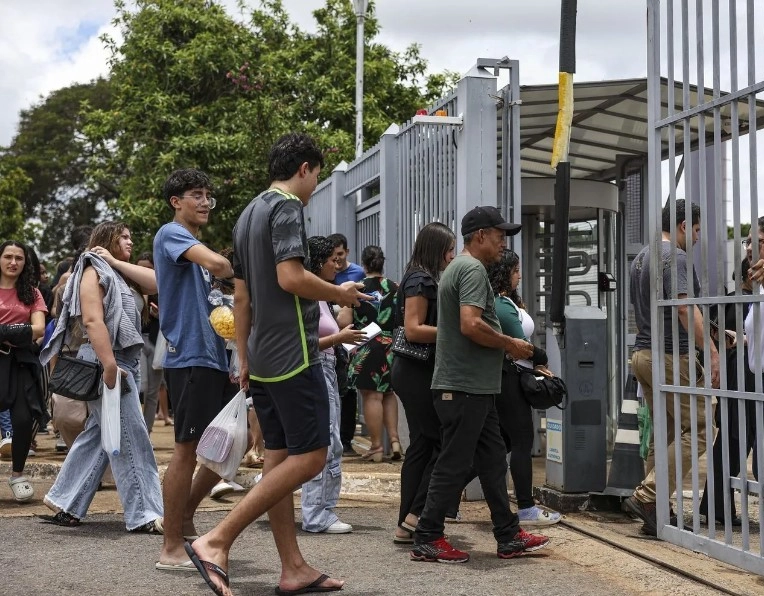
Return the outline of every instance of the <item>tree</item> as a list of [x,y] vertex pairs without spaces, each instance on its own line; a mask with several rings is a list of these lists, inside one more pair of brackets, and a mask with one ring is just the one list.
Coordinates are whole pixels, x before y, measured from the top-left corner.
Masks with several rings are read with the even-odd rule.
[[11,168],[0,160],[0,212],[4,215],[0,220],[0,242],[10,239],[24,241],[30,240],[31,230],[25,224],[22,205],[20,199],[31,185],[33,181],[19,168]]
[[[217,248],[230,244],[231,229],[243,206],[266,187],[267,150],[278,136],[291,130],[304,130],[314,135],[327,152],[326,174],[342,159],[353,159],[354,107],[355,22],[350,0],[328,0],[325,7],[314,12],[320,30],[315,34],[307,34],[291,23],[279,0],[262,0],[260,8],[250,11],[241,22],[234,20],[214,1],[137,0],[134,13],[118,0],[116,22],[122,29],[123,44],[105,38],[112,51],[110,78],[112,101],[108,107],[89,112],[87,134],[93,148],[90,175],[100,184],[112,184],[120,190],[115,206],[141,248],[147,247],[157,228],[171,216],[160,195],[162,182],[177,167],[196,167],[212,174],[219,206],[203,238]],[[427,101],[422,86],[431,94],[446,77],[425,80],[425,64],[415,46],[399,56],[382,45],[369,43],[366,62],[365,137],[371,145],[391,123],[405,121]],[[379,31],[372,7],[366,29],[369,40]]]
[[65,253],[70,230],[79,225],[90,224],[97,220],[106,208],[107,202],[116,197],[116,189],[107,183],[96,184],[86,175],[93,156],[92,147],[83,133],[84,115],[88,110],[108,106],[110,98],[108,82],[100,79],[87,84],[79,84],[57,90],[27,110],[21,111],[18,132],[8,148],[0,150],[0,162],[10,171],[18,170],[27,180],[22,193],[17,195],[28,218],[39,220],[39,237],[34,240],[35,247],[42,253]]

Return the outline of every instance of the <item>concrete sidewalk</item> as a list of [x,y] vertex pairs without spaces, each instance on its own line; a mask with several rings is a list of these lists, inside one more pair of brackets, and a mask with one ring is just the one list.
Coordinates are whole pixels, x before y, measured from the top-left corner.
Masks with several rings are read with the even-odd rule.
[[[442,594],[446,595],[526,593],[552,594],[714,594],[719,592],[635,557],[622,549],[648,553],[656,560],[695,575],[736,594],[761,594],[764,590],[764,579],[701,555],[639,534],[640,524],[620,514],[584,513],[567,514],[561,524],[542,530],[552,538],[552,545],[538,554],[511,561],[501,561],[495,557],[487,507],[483,502],[461,502],[462,523],[447,525],[448,536],[458,547],[469,550],[474,557],[468,564],[452,566],[409,562],[407,548],[392,545],[398,501],[400,462],[369,463],[356,458],[343,459],[343,489],[338,514],[356,530],[347,536],[316,535],[299,532],[301,546],[310,560],[347,581],[346,594]],[[63,528],[42,524],[33,516],[49,512],[41,502],[65,456],[55,452],[53,434],[39,437],[37,455],[28,459],[28,474],[37,491],[34,501],[22,505],[14,502],[5,483],[0,484],[0,531],[4,537],[2,562],[15,571],[5,577],[3,593],[46,594],[54,591],[59,594],[206,594],[206,586],[194,575],[158,573],[152,569],[160,548],[160,537],[128,534],[124,528],[118,494],[111,486],[97,494],[85,523],[80,528]],[[272,594],[278,575],[278,563],[266,521],[260,520],[241,536],[232,555],[231,569],[235,594]],[[210,528],[242,498],[241,492],[217,501],[207,498],[201,504],[198,516],[200,531]],[[159,422],[152,434],[159,470],[163,473],[172,454],[173,430]],[[240,468],[237,479],[243,486],[251,486],[260,469]],[[535,482],[543,483],[544,460],[534,458]],[[9,474],[9,464],[0,460],[0,474]]]

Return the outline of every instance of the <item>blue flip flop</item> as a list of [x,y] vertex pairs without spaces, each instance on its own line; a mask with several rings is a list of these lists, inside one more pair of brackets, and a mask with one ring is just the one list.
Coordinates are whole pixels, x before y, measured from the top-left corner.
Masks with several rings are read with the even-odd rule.
[[195,567],[207,584],[217,596],[224,596],[216,584],[210,579],[209,572],[214,573],[220,577],[226,586],[229,586],[229,578],[227,573],[220,567],[212,562],[201,560],[195,552],[189,542],[185,542],[184,548]]

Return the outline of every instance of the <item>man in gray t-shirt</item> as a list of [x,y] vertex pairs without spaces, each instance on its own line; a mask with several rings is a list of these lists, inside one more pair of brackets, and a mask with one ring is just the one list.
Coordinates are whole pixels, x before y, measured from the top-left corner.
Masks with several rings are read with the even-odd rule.
[[185,547],[201,576],[217,591],[228,594],[228,554],[235,539],[248,525],[267,511],[282,566],[279,591],[302,591],[307,586],[322,591],[339,590],[344,582],[325,576],[305,562],[297,545],[292,494],[294,488],[316,476],[324,468],[329,442],[329,399],[318,353],[318,300],[328,300],[343,306],[357,306],[359,299],[370,298],[359,293],[358,284],[350,282],[337,286],[323,281],[305,269],[308,252],[302,211],[315,189],[323,161],[322,153],[311,138],[302,134],[289,134],[280,138],[271,149],[268,167],[271,187],[252,201],[239,218],[234,231],[235,326],[240,368],[240,387],[250,390],[263,434],[266,451],[263,478],[215,529]]
[[425,505],[417,524],[410,558],[414,561],[460,563],[469,561],[469,554],[453,547],[444,537],[444,520],[449,507],[458,502],[465,480],[473,467],[477,472],[491,514],[498,558],[511,558],[523,553],[543,548],[548,542],[547,537],[531,535],[520,529],[517,516],[509,508],[506,480],[506,448],[501,437],[494,399],[501,389],[501,372],[505,351],[515,358],[529,358],[534,350],[531,343],[503,335],[495,311],[493,294],[485,266],[499,260],[506,243],[506,235],[519,233],[520,225],[506,222],[495,207],[483,206],[472,209],[462,219],[461,230],[465,245],[463,252],[452,261],[442,275],[438,289],[438,312],[435,369],[432,383],[434,406],[441,424],[442,448],[432,471]]
[[[685,299],[689,294],[687,267],[687,251],[698,240],[700,227],[700,207],[691,203],[691,220],[685,221],[685,200],[676,200],[676,219],[674,223],[676,240],[676,246],[671,245],[671,232],[672,224],[669,203],[664,207],[662,217],[662,237],[660,262],[664,299]],[[646,246],[634,259],[630,273],[630,291],[638,332],[631,360],[632,371],[640,384],[647,404],[653,415],[653,366],[651,312],[653,306],[651,299],[650,247]],[[695,358],[695,351],[690,349],[687,330],[693,325],[696,346],[703,348],[703,317],[699,307],[692,305],[682,305],[676,309],[664,307],[664,349],[665,377],[668,383],[673,383],[674,372],[677,368],[680,385],[691,385],[690,358]],[[676,490],[676,467],[674,441],[681,440],[682,470],[684,477],[691,471],[692,461],[690,434],[692,428],[689,398],[680,399],[680,422],[682,437],[674,438],[675,416],[672,394],[666,396],[666,413],[667,419],[669,470],[669,496]],[[624,507],[644,521],[643,533],[657,536],[655,471],[653,467],[630,497],[624,501]],[[705,408],[699,405],[696,411],[697,444],[699,457],[706,451]],[[710,365],[712,387],[719,387],[719,357],[715,346],[711,342]],[[677,338],[679,360],[675,362],[672,323],[675,316],[679,319],[679,332]],[[704,386],[703,368],[699,362],[695,364],[699,373],[695,385]],[[693,269],[693,296],[700,296],[700,285]],[[676,286],[672,287],[672,259],[676,260]]]

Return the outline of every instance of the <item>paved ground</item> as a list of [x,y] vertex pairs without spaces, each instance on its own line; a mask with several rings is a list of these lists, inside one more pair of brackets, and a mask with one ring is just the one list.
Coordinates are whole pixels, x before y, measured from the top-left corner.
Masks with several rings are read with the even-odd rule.
[[[654,558],[705,578],[737,594],[764,594],[764,579],[672,545],[640,536],[637,524],[618,514],[574,514],[566,516],[564,523],[546,530],[552,541],[552,547],[516,560],[502,561],[496,558],[486,508],[482,502],[462,503],[463,522],[446,528],[451,541],[472,553],[472,560],[466,565],[441,565],[409,562],[406,548],[393,545],[391,539],[397,511],[396,500],[399,463],[370,464],[353,457],[344,461],[345,479],[339,511],[341,518],[355,526],[351,535],[334,536],[299,533],[300,544],[307,558],[320,568],[348,581],[344,593],[360,595],[495,595],[511,593],[554,595],[670,594],[703,595],[719,592],[576,531],[590,532],[625,548],[648,553]],[[63,457],[53,452],[53,438],[40,437],[38,456],[29,460],[37,496],[32,503],[20,505],[12,500],[6,485],[0,483],[0,530],[3,540],[0,563],[8,572],[4,574],[2,594],[46,595],[175,594],[211,594],[197,575],[164,573],[153,570],[162,537],[130,534],[124,531],[118,494],[112,487],[98,493],[85,524],[78,528],[62,528],[41,523],[34,515],[47,512],[41,502]],[[231,572],[235,594],[272,595],[280,570],[266,519],[254,523],[238,540],[232,553]],[[222,501],[204,500],[198,518],[199,530],[211,527],[241,498],[238,494]],[[172,441],[171,429],[160,425],[152,436],[160,468],[168,462]],[[250,484],[258,470],[239,469],[241,484]],[[536,460],[539,475],[543,481],[543,462]],[[7,474],[7,464],[0,463],[0,474]]]

